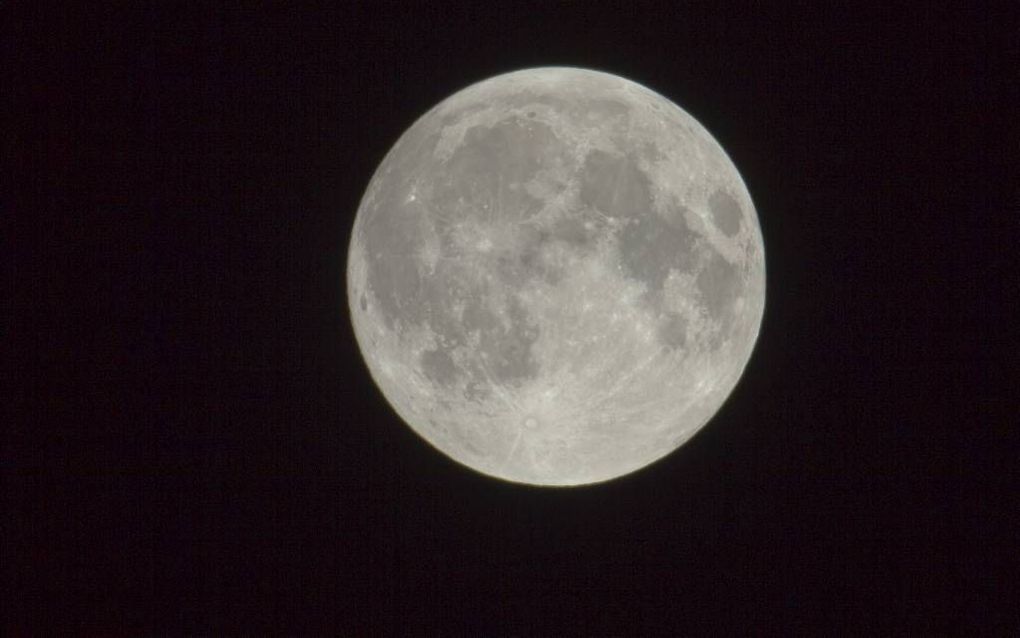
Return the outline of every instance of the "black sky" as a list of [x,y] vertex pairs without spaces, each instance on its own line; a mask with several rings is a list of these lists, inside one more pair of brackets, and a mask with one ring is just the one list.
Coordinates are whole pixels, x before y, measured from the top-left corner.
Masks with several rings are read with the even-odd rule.
[[[1020,202],[1017,119],[1020,25],[1003,5],[890,9],[755,8],[725,3],[513,3],[462,10],[451,5],[377,2],[334,7],[152,8],[13,9],[3,26],[5,116],[4,312],[3,617],[7,635],[280,634],[379,635],[611,635],[822,634],[1005,635],[1018,629],[1017,464],[1016,342],[1008,337],[1017,306],[1014,260]],[[435,452],[402,424],[370,381],[348,323],[344,283],[347,241],[360,196],[387,149],[420,114],[461,87],[501,72],[537,65],[585,66],[624,75],[676,100],[710,130],[740,169],[757,208],[767,249],[768,295],[761,337],[742,381],[715,420],[681,450],[641,472],[597,487],[551,491],[507,484],[472,473]]]

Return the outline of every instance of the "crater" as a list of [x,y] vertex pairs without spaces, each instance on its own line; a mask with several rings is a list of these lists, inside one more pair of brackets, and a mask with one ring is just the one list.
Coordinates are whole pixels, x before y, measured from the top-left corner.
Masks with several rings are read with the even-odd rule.
[[742,212],[738,204],[730,194],[722,190],[717,190],[709,198],[709,206],[713,216],[713,221],[716,226],[724,235],[731,237],[740,231],[742,216]]

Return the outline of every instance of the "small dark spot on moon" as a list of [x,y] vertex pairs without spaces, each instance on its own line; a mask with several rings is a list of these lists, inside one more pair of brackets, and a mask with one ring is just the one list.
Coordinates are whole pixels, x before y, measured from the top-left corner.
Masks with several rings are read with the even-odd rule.
[[701,299],[712,318],[718,321],[723,333],[720,337],[725,337],[729,332],[735,320],[733,304],[742,292],[742,283],[737,268],[718,254],[714,254],[706,265],[698,274],[696,280],[696,285],[700,293]]
[[721,232],[727,236],[733,236],[739,231],[741,224],[742,213],[740,208],[734,198],[724,191],[718,189],[709,197],[709,205],[713,215],[713,219],[716,226]]
[[527,113],[527,117],[531,118],[535,118],[537,115],[538,114],[534,111],[530,111]]
[[569,245],[576,247],[584,246],[590,242],[593,233],[586,228],[582,219],[575,217],[568,217],[557,220],[554,225],[552,231],[552,236],[559,240],[563,241]]
[[450,385],[456,377],[457,373],[457,368],[448,351],[442,350],[430,350],[425,352],[421,356],[421,364],[422,370],[427,377],[438,384],[445,386]]
[[660,325],[658,333],[661,342],[670,347],[676,349],[681,348],[686,342],[688,321],[684,316],[674,313],[669,313],[664,322]]
[[367,311],[367,300],[366,296],[363,292],[360,296],[359,303],[360,307],[363,312]]
[[640,146],[639,156],[651,162],[657,162],[665,159],[665,155],[660,151],[658,146],[655,143],[649,142]]

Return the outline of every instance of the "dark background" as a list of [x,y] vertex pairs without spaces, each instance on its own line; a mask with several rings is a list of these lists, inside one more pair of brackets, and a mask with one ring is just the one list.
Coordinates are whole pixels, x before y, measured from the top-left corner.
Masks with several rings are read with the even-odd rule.
[[[764,9],[732,4],[482,3],[472,11],[430,3],[341,3],[330,11],[284,3],[245,8],[158,6],[132,9],[13,6],[4,19],[4,258],[3,620],[7,635],[276,634],[395,635],[1007,634],[1018,628],[1017,517],[1016,343],[1008,337],[1017,301],[1013,259],[1020,194],[1017,166],[1018,26],[1007,4],[907,9]],[[418,116],[457,89],[500,72],[538,65],[580,65],[628,76],[678,102],[713,133],[740,169],[757,207],[766,247],[769,292],[760,340],[742,380],[716,419],[682,449],[641,472],[598,486],[558,491],[517,486],[477,475],[438,454],[402,424],[373,385],[352,337],[344,288],[347,241],[360,197],[384,153]]]

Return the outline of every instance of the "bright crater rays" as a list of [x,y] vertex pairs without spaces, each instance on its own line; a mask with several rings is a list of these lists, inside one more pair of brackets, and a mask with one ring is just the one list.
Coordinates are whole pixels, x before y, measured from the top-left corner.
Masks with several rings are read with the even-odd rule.
[[539,68],[498,76],[457,92],[420,118],[396,143],[375,173],[358,211],[348,256],[348,293],[355,334],[371,374],[393,408],[419,435],[451,458],[482,473],[512,481],[543,485],[577,485],[607,480],[638,470],[682,445],[713,416],[737,384],[756,341],[764,308],[765,278],[762,238],[752,201],[737,170],[709,133],[680,107],[640,85],[609,74],[573,68]]

